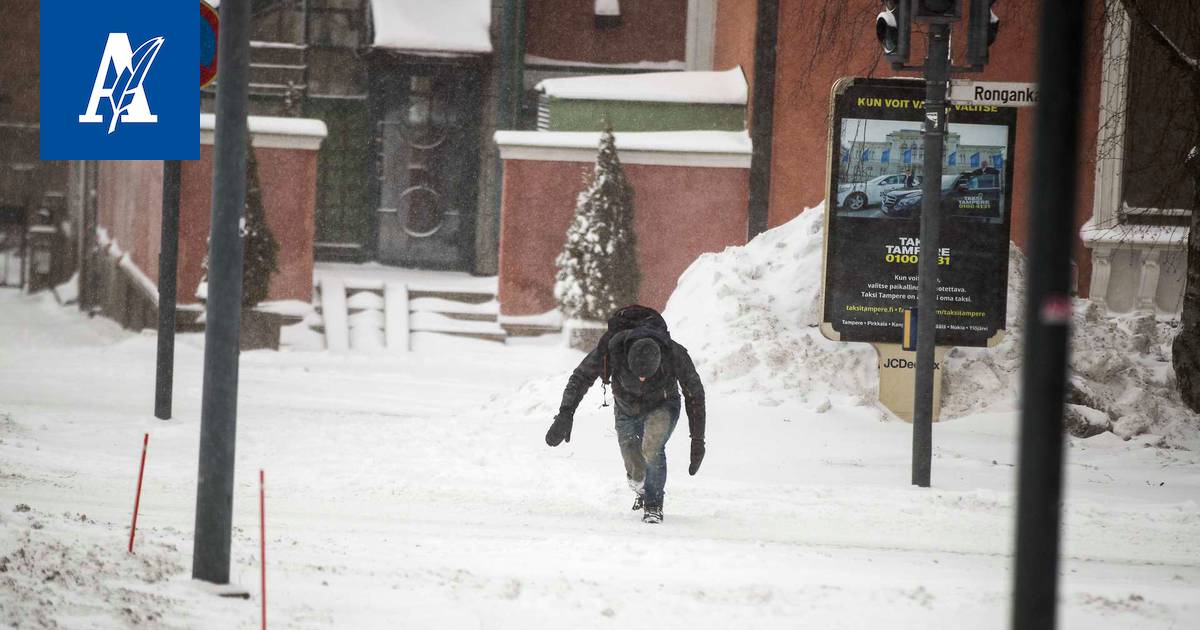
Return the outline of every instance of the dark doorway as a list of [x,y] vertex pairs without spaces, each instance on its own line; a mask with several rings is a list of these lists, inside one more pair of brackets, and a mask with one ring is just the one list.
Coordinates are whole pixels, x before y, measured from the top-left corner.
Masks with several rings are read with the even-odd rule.
[[376,254],[379,262],[421,268],[468,270],[472,264],[480,149],[479,130],[481,113],[480,72],[475,66],[450,63],[399,62],[390,57],[373,66],[373,108],[376,113],[379,179],[376,212]]
[[22,287],[25,274],[25,260],[24,256],[26,229],[25,213],[23,209],[18,207],[0,207],[0,287]]
[[371,140],[372,131],[366,98],[332,98],[311,98],[305,103],[306,115],[323,120],[327,126],[328,134],[318,154],[316,214],[316,258],[323,260],[361,261],[368,259],[372,229],[371,202],[369,179],[372,168]]

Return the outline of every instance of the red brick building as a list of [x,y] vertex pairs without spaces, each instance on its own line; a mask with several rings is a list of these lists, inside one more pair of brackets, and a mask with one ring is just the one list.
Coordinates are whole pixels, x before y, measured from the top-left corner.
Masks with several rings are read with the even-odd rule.
[[[755,0],[623,0],[600,3],[619,12],[598,11],[595,0],[453,0],[465,10],[447,12],[421,0],[312,0],[306,3],[266,3],[254,20],[252,113],[324,121],[329,135],[299,169],[316,173],[312,236],[299,236],[285,257],[340,258],[497,274],[503,240],[519,232],[501,216],[503,168],[493,133],[498,129],[532,130],[539,124],[538,83],[553,77],[742,67],[753,93],[760,3]],[[1177,312],[1190,182],[1168,177],[1197,121],[1179,120],[1181,95],[1158,87],[1179,82],[1146,37],[1112,1],[1093,0],[1085,58],[1076,254],[1079,289],[1117,312],[1152,309],[1167,315]],[[779,0],[777,46],[771,55],[776,71],[768,225],[776,226],[824,200],[830,87],[842,76],[894,76],[873,36],[878,0],[831,2]],[[117,176],[142,184],[141,205],[154,206],[156,179],[143,166],[43,163],[36,161],[37,85],[37,9],[36,0],[12,0],[25,8],[0,24],[0,36],[7,44],[0,76],[0,205],[63,205],[62,215],[77,228],[79,250],[88,250],[94,227],[104,227],[119,244],[151,242],[147,234],[124,234],[123,220],[96,207],[120,197],[114,184],[99,184],[98,177]],[[986,72],[974,78],[999,81],[1034,81],[1039,2],[1006,0],[995,5],[1003,24]],[[456,47],[397,38],[387,15],[404,15],[415,6],[425,18],[467,20],[478,37]],[[721,233],[747,221],[742,197],[752,195],[741,167],[705,181],[724,205]],[[1015,160],[1013,241],[1023,245],[1032,220],[1027,206],[1030,160]],[[1197,42],[1169,18],[1172,10],[1199,11],[1198,0],[1147,2],[1153,17],[1195,57]],[[445,150],[414,148],[410,115],[459,135]],[[514,199],[535,195],[560,215],[578,183],[573,176],[560,190],[504,191]],[[653,174],[639,186],[660,191],[659,179],[687,183],[689,175],[664,175],[677,165],[631,165]],[[1034,131],[1032,110],[1021,110],[1015,153],[1030,156]],[[144,272],[156,268],[155,247],[129,244],[130,256]],[[736,238],[686,238],[688,259]],[[437,196],[406,194],[414,187],[453,191],[454,208],[427,202]],[[204,205],[203,172],[197,171],[184,183],[198,208]],[[303,273],[296,262],[280,290],[301,291]],[[185,225],[192,239],[204,240],[200,215]],[[442,224],[449,209],[456,230],[403,229]],[[656,281],[655,295],[668,291],[672,281],[666,276]],[[555,239],[556,222],[546,221],[540,228]],[[573,173],[584,166],[577,157],[565,161]],[[413,184],[413,172],[437,184]],[[282,198],[267,181],[267,200]],[[183,297],[192,278],[180,277]],[[419,130],[437,139],[437,128]],[[470,98],[453,97],[465,88]]]
[[[39,0],[9,0],[3,5],[5,16],[0,22],[0,41],[3,45],[3,61],[0,65],[0,286],[19,286],[22,266],[21,255],[22,233],[43,208],[52,223],[57,224],[70,219],[66,205],[67,165],[60,161],[42,161],[38,159],[39,99]],[[75,252],[69,252],[71,260],[75,259]]]
[[[1182,82],[1146,35],[1130,21],[1118,3],[1092,0],[1084,56],[1078,202],[1074,212],[1078,230],[1074,253],[1079,294],[1091,296],[1112,312],[1153,311],[1169,317],[1178,313],[1183,284],[1183,246],[1188,222],[1191,184],[1178,170],[1198,123],[1181,117],[1188,110],[1185,91],[1169,88]],[[767,224],[776,227],[825,199],[830,88],[844,76],[913,77],[912,73],[892,72],[875,39],[875,19],[882,7],[877,0],[826,2],[778,0],[778,45],[771,56],[776,70]],[[741,66],[753,87],[759,1],[679,0],[677,9],[649,16],[638,13],[645,3],[630,0],[619,4],[630,33],[644,23],[661,41],[639,53],[614,52],[617,35],[588,29],[585,16],[592,2],[562,3],[559,11],[576,15],[544,16],[532,10],[539,2],[527,2],[527,72],[543,79],[546,59],[575,58],[578,72],[595,62],[613,71],[640,58],[656,69],[718,70]],[[1006,0],[995,7],[1002,26],[985,71],[970,78],[988,81],[1034,82],[1040,3],[1029,0]],[[1033,109],[1019,110],[1015,153],[1012,240],[1023,248],[1034,220],[1029,211],[1034,124]],[[1179,3],[1149,2],[1149,15],[1194,56],[1200,55],[1200,41],[1170,14],[1180,9]],[[961,59],[966,39],[961,22],[956,28],[954,55]],[[913,59],[923,56],[923,40],[916,36]],[[1197,0],[1186,0],[1186,11],[1200,11]],[[527,76],[524,87],[531,89],[535,83]]]
[[[1146,35],[1133,26],[1118,3],[1092,0],[1084,56],[1078,199],[1074,222],[1079,229],[1075,247],[1079,290],[1119,313],[1137,309],[1177,315],[1183,286],[1183,249],[1190,182],[1176,178],[1164,183],[1155,175],[1182,161],[1197,121],[1180,120],[1182,92],[1160,86],[1182,83]],[[882,6],[875,0],[849,0],[827,3],[779,0],[769,226],[780,225],[825,197],[830,87],[842,76],[915,76],[892,71],[875,40],[874,21]],[[1006,0],[994,6],[1002,24],[985,72],[971,76],[979,80],[1036,82],[1037,20],[1043,4],[1032,0]],[[742,64],[753,82],[754,47],[758,2],[718,2],[715,18],[714,64],[718,67]],[[1031,159],[1015,160],[1012,240],[1023,248],[1032,222],[1028,205]],[[1200,12],[1197,0],[1148,3],[1153,17],[1193,55],[1200,55],[1200,41],[1170,17],[1172,11]],[[1033,109],[1020,109],[1015,153],[1020,156],[1032,155],[1034,131]],[[955,56],[961,58],[966,39],[960,23],[953,39]],[[923,43],[914,32],[914,60],[923,57]]]

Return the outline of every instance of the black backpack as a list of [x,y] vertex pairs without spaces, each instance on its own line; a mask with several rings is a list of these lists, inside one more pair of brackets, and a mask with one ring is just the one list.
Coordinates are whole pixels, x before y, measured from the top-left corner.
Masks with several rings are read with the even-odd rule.
[[[609,317],[607,330],[600,342],[601,347],[607,346],[612,337],[618,333],[628,330],[643,329],[647,336],[655,338],[664,348],[664,355],[668,355],[671,345],[670,334],[666,323],[661,314],[653,308],[635,304],[618,309]],[[611,370],[609,364],[609,352],[606,351],[603,358],[601,378],[603,385],[611,384]]]

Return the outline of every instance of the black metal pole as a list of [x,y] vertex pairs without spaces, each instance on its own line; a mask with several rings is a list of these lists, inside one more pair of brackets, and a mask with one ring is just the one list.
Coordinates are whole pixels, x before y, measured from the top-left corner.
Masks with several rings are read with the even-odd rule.
[[239,339],[242,284],[242,243],[238,229],[245,202],[247,133],[250,0],[226,0],[221,3],[221,32],[219,40],[220,73],[216,99],[212,217],[206,320],[199,464],[193,562],[193,578],[223,585],[229,581],[238,380]]
[[929,28],[926,65],[926,94],[924,132],[924,150],[920,231],[920,245],[918,295],[917,349],[913,427],[912,464],[912,485],[930,487],[931,477],[933,395],[936,338],[938,269],[938,252],[940,245],[941,185],[944,138],[947,127],[946,95],[949,59],[949,24],[930,24]]
[[82,223],[80,232],[81,244],[79,295],[79,309],[91,316],[96,303],[96,267],[99,263],[99,251],[96,236],[96,228],[95,161],[83,161],[79,163],[82,180]]
[[159,280],[158,323],[155,416],[164,420],[172,418],[174,348],[176,319],[178,246],[181,174],[181,162],[177,160],[165,160],[163,164],[162,217],[158,274]]
[[1037,76],[1041,93],[1036,115],[1032,200],[1029,229],[1029,267],[1022,383],[1020,454],[1018,464],[1017,531],[1012,628],[1023,630],[1048,630],[1055,627],[1063,448],[1063,420],[1071,315],[1070,278],[1077,182],[1079,123],[1085,2],[1043,2]]
[[770,196],[773,132],[773,118],[776,77],[776,47],[778,38],[779,0],[758,0],[757,12],[752,109],[751,121],[752,151],[749,177],[748,240],[767,230]]

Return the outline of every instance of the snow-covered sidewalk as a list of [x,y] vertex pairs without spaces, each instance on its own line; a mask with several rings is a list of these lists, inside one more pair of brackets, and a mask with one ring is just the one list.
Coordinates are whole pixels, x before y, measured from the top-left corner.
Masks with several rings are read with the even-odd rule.
[[[255,351],[242,355],[232,580],[252,591],[252,601],[213,598],[190,580],[200,402],[201,336],[179,337],[174,421],[153,419],[154,336],[122,332],[103,319],[90,320],[48,298],[1,291],[0,301],[0,623],[26,627],[252,628],[258,625],[257,469],[267,471],[269,624],[294,628],[943,628],[1007,628],[1012,559],[1015,413],[971,415],[935,426],[934,489],[909,487],[910,426],[881,420],[877,408],[835,399],[828,405],[713,386],[709,396],[708,457],[697,477],[686,476],[686,422],[670,444],[665,524],[648,527],[631,511],[611,423],[597,387],[580,408],[571,442],[550,450],[542,440],[568,374],[581,355],[560,348],[479,343],[428,344],[407,356]],[[1200,457],[1195,452],[1148,447],[1153,435],[1127,441],[1107,434],[1069,442],[1060,614],[1065,628],[1189,628],[1200,616]],[[142,433],[151,434],[135,556],[125,554]]]

